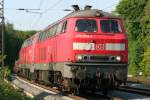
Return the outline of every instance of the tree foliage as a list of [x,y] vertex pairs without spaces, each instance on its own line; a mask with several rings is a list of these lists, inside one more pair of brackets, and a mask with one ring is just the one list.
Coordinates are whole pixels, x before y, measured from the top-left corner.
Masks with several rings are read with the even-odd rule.
[[[150,71],[150,68],[147,66],[150,66],[150,64],[147,62],[150,62],[150,56],[147,55],[149,55],[150,43],[149,45],[150,37],[149,39],[150,29],[150,0],[121,0],[119,4],[116,9],[116,10],[125,21],[125,26],[128,34],[129,40],[129,73],[132,69],[132,73],[136,74],[141,71],[143,71],[144,73],[145,74]],[[144,70],[148,71],[146,72],[144,72],[144,71]]]
[[5,66],[6,67],[0,67],[0,80],[2,80],[8,77],[10,74],[11,73],[9,68]]
[[13,26],[13,24],[7,23],[6,22],[5,29],[5,55],[7,55],[5,61],[5,65],[11,66],[12,67],[10,68],[11,70],[13,66],[15,61],[16,60],[18,59],[19,51],[24,40],[26,39],[35,33],[35,31],[23,31],[15,30]]

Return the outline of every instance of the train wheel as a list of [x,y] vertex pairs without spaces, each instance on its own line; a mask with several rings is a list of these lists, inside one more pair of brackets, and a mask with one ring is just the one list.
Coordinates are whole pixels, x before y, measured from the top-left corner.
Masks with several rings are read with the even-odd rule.
[[63,80],[63,78],[60,72],[57,77],[57,81],[59,85],[58,88],[58,89],[62,91],[63,85],[62,87]]
[[79,89],[77,88],[71,88],[70,91],[71,94],[74,95],[79,95]]
[[69,79],[65,78],[63,80],[63,91],[70,91],[70,83]]
[[104,88],[106,89],[102,89],[102,93],[105,97],[108,93],[108,89]]
[[115,88],[119,87],[119,84],[116,80],[114,83]]
[[90,90],[91,92],[91,94],[95,94],[96,90],[95,88],[94,88]]

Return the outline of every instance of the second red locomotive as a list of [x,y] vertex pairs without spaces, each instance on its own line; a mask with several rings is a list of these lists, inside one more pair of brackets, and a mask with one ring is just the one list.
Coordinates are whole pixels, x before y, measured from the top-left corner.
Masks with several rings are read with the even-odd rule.
[[19,56],[18,65],[17,69],[19,74],[25,77],[35,80],[44,82],[48,84],[56,84],[62,87],[63,90],[67,91],[83,89],[90,89],[92,90],[101,89],[104,91],[110,88],[116,87],[120,85],[126,81],[127,77],[128,50],[127,37],[123,24],[120,18],[112,16],[111,14],[95,9],[91,9],[87,5],[84,10],[79,10],[78,7],[71,13],[62,19],[48,26],[46,29],[35,34],[31,37],[25,40],[20,51]]

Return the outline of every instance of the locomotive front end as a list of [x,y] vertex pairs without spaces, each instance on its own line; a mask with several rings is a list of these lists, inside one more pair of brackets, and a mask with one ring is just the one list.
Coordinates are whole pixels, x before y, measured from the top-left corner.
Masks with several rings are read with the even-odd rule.
[[105,90],[109,88],[113,88],[118,86],[125,82],[127,78],[127,72],[128,54],[127,35],[124,30],[123,27],[121,20],[116,18],[76,18],[74,24],[75,28],[74,29],[74,36],[72,46],[73,54],[74,56],[73,63],[70,64],[72,72],[74,73],[75,77],[75,83],[79,85],[81,89],[82,88],[101,89]]

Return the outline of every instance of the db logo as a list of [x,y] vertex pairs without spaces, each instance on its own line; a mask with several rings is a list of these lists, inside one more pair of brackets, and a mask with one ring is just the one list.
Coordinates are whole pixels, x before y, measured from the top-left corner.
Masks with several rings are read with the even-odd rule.
[[96,44],[95,47],[96,50],[105,50],[105,44]]

